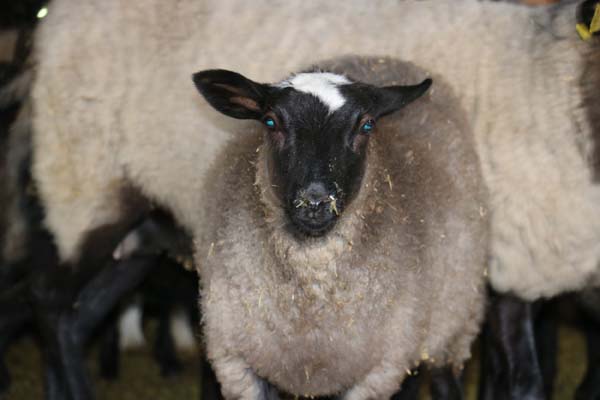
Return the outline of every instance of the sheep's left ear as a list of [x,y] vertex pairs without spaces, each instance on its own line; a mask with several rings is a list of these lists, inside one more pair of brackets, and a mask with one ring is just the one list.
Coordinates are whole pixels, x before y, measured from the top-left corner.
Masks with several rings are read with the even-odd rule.
[[264,106],[266,97],[268,93],[268,85],[266,85],[254,82],[235,72],[224,70],[207,70],[195,73],[192,77],[197,89],[214,108],[224,114],[231,117],[241,119],[260,119],[264,113]]
[[396,111],[423,95],[430,87],[432,83],[432,79],[426,79],[419,84],[410,86],[389,86],[380,88],[380,98],[378,106],[378,117],[386,115]]

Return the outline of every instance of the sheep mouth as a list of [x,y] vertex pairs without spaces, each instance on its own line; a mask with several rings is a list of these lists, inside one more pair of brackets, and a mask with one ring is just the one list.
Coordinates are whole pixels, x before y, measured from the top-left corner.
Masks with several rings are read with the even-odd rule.
[[329,218],[322,220],[307,219],[297,216],[290,216],[291,225],[295,232],[300,234],[304,236],[313,237],[318,237],[323,236],[331,230],[335,224],[337,220],[336,216],[332,216]]

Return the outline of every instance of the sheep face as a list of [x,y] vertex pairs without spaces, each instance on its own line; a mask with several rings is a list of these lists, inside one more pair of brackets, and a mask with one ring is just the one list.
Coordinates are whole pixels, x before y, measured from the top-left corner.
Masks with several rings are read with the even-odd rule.
[[343,76],[324,72],[301,73],[277,84],[262,84],[254,82],[234,72],[222,70],[208,70],[194,74],[193,79],[199,91],[214,108],[226,115],[236,118],[261,120],[267,129],[269,175],[273,189],[289,220],[288,228],[302,236],[322,236],[330,230],[360,189],[366,163],[366,147],[370,137],[375,134],[377,119],[395,111],[423,94],[431,84],[431,79],[414,86],[392,86],[380,88],[362,83],[354,82]]

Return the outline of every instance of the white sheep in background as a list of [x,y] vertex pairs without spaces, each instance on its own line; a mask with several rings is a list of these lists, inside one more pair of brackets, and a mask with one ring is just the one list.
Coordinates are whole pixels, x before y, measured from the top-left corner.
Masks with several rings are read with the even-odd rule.
[[495,288],[531,299],[579,288],[594,281],[600,254],[600,219],[589,216],[598,215],[600,194],[591,165],[597,158],[590,108],[598,105],[598,48],[580,40],[574,29],[575,2],[567,1],[563,6],[532,8],[471,0],[381,2],[353,1],[341,5],[325,1],[272,3],[268,1],[194,1],[137,3],[115,0],[96,2],[55,0],[37,36],[38,77],[34,89],[35,113],[35,147],[48,149],[35,158],[35,173],[47,210],[47,223],[54,233],[63,260],[75,260],[87,230],[119,220],[120,189],[131,181],[149,198],[169,207],[188,228],[203,224],[198,208],[205,196],[203,174],[215,153],[231,135],[231,122],[208,113],[189,86],[189,71],[217,66],[242,71],[258,80],[271,81],[312,61],[347,53],[392,55],[410,60],[445,77],[460,98],[473,124],[485,178],[491,193],[493,227],[490,278]]

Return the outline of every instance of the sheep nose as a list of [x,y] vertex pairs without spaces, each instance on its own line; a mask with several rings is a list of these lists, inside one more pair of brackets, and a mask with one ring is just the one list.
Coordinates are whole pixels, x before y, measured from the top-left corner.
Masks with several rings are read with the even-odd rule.
[[307,188],[304,194],[304,198],[308,203],[309,207],[315,208],[319,207],[322,203],[328,199],[329,194],[325,187],[322,183],[311,183]]
[[295,202],[296,205],[300,205],[312,209],[316,209],[320,207],[324,202],[328,201],[329,197],[329,193],[326,188],[324,184],[319,182],[310,183],[306,189],[300,191]]

